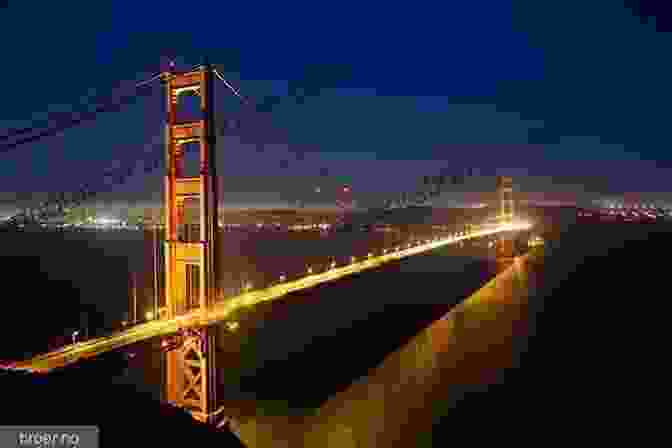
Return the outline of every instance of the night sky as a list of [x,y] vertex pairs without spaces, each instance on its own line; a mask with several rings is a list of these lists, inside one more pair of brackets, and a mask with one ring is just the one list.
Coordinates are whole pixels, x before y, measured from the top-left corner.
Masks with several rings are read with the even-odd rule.
[[[521,190],[606,194],[622,192],[666,192],[672,166],[671,137],[669,130],[672,31],[668,15],[647,3],[612,0],[487,0],[397,3],[381,2],[180,2],[135,2],[38,2],[9,0],[7,8],[0,10],[0,38],[3,42],[2,99],[0,103],[0,136],[8,129],[53,124],[91,106],[89,98],[107,95],[165,68],[172,58],[181,69],[201,62],[206,55],[252,103],[246,107],[217,82],[217,119],[226,129],[218,141],[219,172],[223,175],[224,200],[234,203],[282,203],[296,197],[321,202],[312,192],[315,187],[350,183],[358,193],[372,196],[413,189],[423,175],[474,167],[479,176],[467,190],[494,189],[491,174],[513,174]],[[149,144],[161,142],[164,99],[158,82],[152,94],[62,134],[0,153],[0,200],[11,200],[12,192],[72,191],[82,182],[99,179],[106,168],[136,159]],[[117,197],[132,200],[160,197],[162,168],[146,176],[141,169],[117,189]]]

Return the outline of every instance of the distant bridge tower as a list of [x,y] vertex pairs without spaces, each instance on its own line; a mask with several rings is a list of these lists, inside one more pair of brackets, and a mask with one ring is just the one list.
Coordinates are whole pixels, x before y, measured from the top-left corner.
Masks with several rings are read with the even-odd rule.
[[[168,319],[173,318],[195,309],[205,310],[216,301],[216,285],[217,263],[216,256],[218,225],[217,214],[217,179],[215,165],[215,129],[213,105],[213,68],[207,63],[190,72],[176,73],[172,64],[169,72],[164,72],[162,80],[167,94],[166,153],[165,202],[165,297]],[[167,353],[166,386],[167,399],[179,406],[188,409],[197,420],[216,424],[217,382],[215,364],[216,334],[213,328],[202,327],[185,334],[178,348]],[[200,96],[201,115],[199,121],[177,122],[177,108],[180,97],[184,92]],[[200,234],[197,240],[189,239],[184,230],[184,204],[187,199],[197,200],[199,204]],[[196,142],[200,145],[200,171],[197,177],[186,177],[184,171],[184,144]]]
[[[497,190],[500,204],[499,211],[499,224],[512,224],[514,216],[513,182],[512,177],[498,176],[497,181]],[[514,257],[514,242],[512,232],[505,232],[499,239],[497,247],[497,257],[501,259],[508,259]]]
[[514,217],[513,181],[511,177],[499,176],[497,180],[497,188],[500,205],[500,210],[499,215],[502,223],[507,224],[512,224]]

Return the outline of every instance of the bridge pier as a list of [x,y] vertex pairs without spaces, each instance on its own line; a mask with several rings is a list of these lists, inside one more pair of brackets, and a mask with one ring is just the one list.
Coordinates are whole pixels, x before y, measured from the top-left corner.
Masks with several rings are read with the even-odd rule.
[[217,425],[223,417],[221,410],[217,410],[217,395],[216,391],[218,380],[215,357],[217,338],[217,332],[215,327],[203,327],[183,333],[180,346],[166,353],[166,399],[171,402],[189,411],[195,419],[210,424]]

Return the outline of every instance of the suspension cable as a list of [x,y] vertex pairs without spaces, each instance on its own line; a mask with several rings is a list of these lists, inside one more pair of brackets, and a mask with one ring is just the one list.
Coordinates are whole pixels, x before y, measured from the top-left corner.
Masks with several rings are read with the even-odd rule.
[[[48,199],[35,206],[25,207],[26,211],[19,212],[0,223],[0,227],[16,225],[20,219],[27,219],[31,217],[42,219],[65,216],[67,208],[77,207],[102,193],[109,192],[111,186],[121,184],[128,178],[133,175],[137,165],[137,158],[128,164],[103,170],[103,176],[98,178],[104,180],[96,186],[92,181],[81,184],[77,191],[69,194],[62,192],[52,194]],[[143,151],[144,173],[150,172],[159,167],[163,158],[163,135],[156,135],[145,147]],[[106,179],[112,179],[112,183],[105,182]]]
[[[438,195],[446,184],[445,180],[447,176],[443,172],[438,176],[436,176],[435,180],[431,182],[433,189],[431,192],[423,191],[416,192],[414,195],[417,200],[421,195],[425,202],[431,197]],[[214,73],[234,95],[240,99],[242,103],[249,105],[250,103],[248,99],[242,96],[240,92],[232,86],[215,67]],[[473,172],[471,168],[467,172],[466,176],[453,176],[452,183],[453,185],[462,184],[464,181],[464,177],[469,177],[473,176]],[[389,199],[383,202],[383,208],[388,208],[388,204],[395,202],[393,199]],[[406,199],[399,202],[408,202]]]
[[[20,135],[37,132],[45,128],[37,127],[27,127],[29,128],[13,129],[3,135],[0,135],[0,141],[10,140]],[[132,88],[136,90],[141,88],[161,78],[163,72],[159,72],[154,74],[148,79],[135,83],[129,90]],[[0,152],[11,149],[22,144],[34,141],[34,137],[30,137],[7,145],[0,146]],[[117,96],[115,95],[110,97],[105,101],[106,105],[102,107],[108,108],[112,106],[109,103],[131,97],[130,91],[128,94]],[[70,121],[70,124],[64,126],[62,130],[68,129],[70,127],[75,126],[84,121],[75,119]],[[85,114],[93,114],[106,111],[99,107],[93,112],[88,112],[73,113],[70,115]],[[56,128],[44,130],[39,134],[42,136],[49,136]]]
[[[31,216],[37,216],[41,218],[52,217],[63,215],[66,208],[70,206],[76,206],[91,198],[99,193],[109,189],[104,187],[95,189],[88,183],[82,185],[77,194],[67,200],[65,193],[57,194],[58,198],[45,201],[37,207],[28,208],[29,212],[20,212],[3,221],[2,226],[17,224],[18,220],[22,218],[27,219]],[[129,97],[127,94],[126,97],[112,98],[107,104],[100,106],[93,111],[79,114],[86,116],[71,121],[65,125],[43,131],[36,135],[20,140],[8,145],[0,146],[0,152],[7,151],[23,144],[38,140],[41,138],[59,133],[67,129],[94,118],[97,113],[105,112],[118,107],[116,99],[120,102]],[[145,172],[151,171],[159,166],[164,155],[159,151],[158,158],[152,156],[153,149],[162,148],[162,143],[152,143],[150,151],[145,151],[145,158],[149,157],[145,162]],[[119,183],[132,174],[133,168],[119,166],[117,170],[105,170],[104,178],[119,179]],[[152,82],[164,78],[166,72],[157,72],[148,79],[138,82],[133,86],[136,90],[146,86]],[[7,135],[0,136],[0,140],[6,139],[33,131],[39,128],[12,129]],[[199,69],[203,65],[194,65],[191,70]],[[57,210],[50,210],[56,205]],[[106,183],[106,187],[111,186]]]
[[233,94],[237,96],[241,101],[242,102],[249,105],[249,101],[241,95],[239,91],[232,86],[219,72],[215,67],[214,71],[215,75],[233,92]]
[[40,140],[46,137],[57,135],[68,129],[75,127],[81,124],[96,119],[98,114],[115,110],[121,105],[116,102],[97,107],[94,111],[80,112],[80,118],[76,119],[72,119],[68,122],[57,127],[44,130],[34,135],[0,146],[0,153],[4,153],[22,145]]

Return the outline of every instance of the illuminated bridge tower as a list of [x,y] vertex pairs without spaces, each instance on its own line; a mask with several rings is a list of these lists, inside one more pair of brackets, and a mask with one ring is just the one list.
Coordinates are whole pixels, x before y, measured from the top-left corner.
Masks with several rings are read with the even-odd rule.
[[[498,176],[497,181],[497,191],[500,203],[499,216],[499,223],[504,225],[513,223],[514,215],[513,182],[511,177]],[[514,242],[512,232],[507,232],[499,239],[498,250],[498,258],[505,259],[514,257]]]
[[513,222],[514,214],[513,185],[512,177],[498,176],[497,188],[500,204],[500,212],[499,214],[502,224],[510,224]]
[[[203,312],[214,303],[216,296],[216,277],[217,203],[217,180],[215,166],[215,133],[213,103],[213,68],[207,63],[195,70],[176,74],[172,63],[170,71],[164,73],[163,80],[167,95],[166,153],[165,202],[166,235],[165,246],[165,302],[169,319],[197,309]],[[166,398],[171,402],[190,411],[195,418],[204,422],[215,423],[216,388],[217,382],[215,363],[216,334],[213,328],[202,327],[184,334],[178,348],[166,353]],[[198,121],[177,122],[176,111],[180,97],[184,92],[200,96],[201,117]],[[197,200],[199,205],[200,233],[197,240],[188,239],[183,225],[185,200]],[[184,177],[184,144],[197,142],[200,147],[200,171],[197,177]]]

